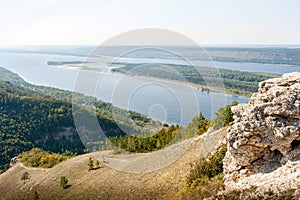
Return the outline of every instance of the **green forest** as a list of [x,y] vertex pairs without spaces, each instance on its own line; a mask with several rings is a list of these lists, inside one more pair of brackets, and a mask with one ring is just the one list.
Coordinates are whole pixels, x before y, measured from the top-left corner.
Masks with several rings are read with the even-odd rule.
[[118,65],[122,67],[112,69],[113,72],[128,73],[129,74],[146,76],[174,80],[190,83],[197,84],[201,87],[202,90],[209,91],[211,87],[213,90],[220,91],[225,88],[226,93],[230,93],[235,95],[244,96],[249,96],[258,89],[258,83],[264,80],[276,77],[279,75],[251,72],[239,71],[224,69],[214,69],[207,67],[197,67],[185,65],[163,64],[131,64],[113,63]]
[[[116,123],[113,118],[112,109],[116,110],[118,114],[122,115],[123,110],[112,106],[111,104],[96,100],[91,97],[86,97],[80,94],[76,95],[76,112],[72,114],[72,92],[51,88],[36,86],[27,83],[15,74],[8,71],[3,68],[0,68],[0,125],[0,170],[6,170],[9,166],[10,159],[25,151],[38,147],[44,150],[59,153],[63,153],[68,151],[80,154],[84,152],[87,147],[91,151],[94,146],[84,146],[76,130],[73,118],[73,115],[80,114],[82,111],[92,118],[93,114],[91,106],[87,105],[83,106],[80,102],[84,103],[89,102],[93,104],[97,119],[106,137],[124,136],[125,134]],[[134,121],[139,123],[127,122],[123,122],[123,125],[134,132],[139,132],[141,127],[135,124],[140,124],[140,126],[145,126],[149,124],[155,126],[160,126],[160,122],[155,122],[142,115],[135,112],[130,112]],[[97,138],[100,140],[105,140],[102,138]]]
[[195,117],[192,120],[187,126],[183,127],[176,125],[171,125],[163,128],[154,134],[150,137],[137,137],[129,135],[121,136],[109,137],[104,145],[98,144],[100,146],[99,150],[113,149],[115,153],[121,153],[125,151],[135,153],[146,153],[158,150],[167,146],[181,141],[185,139],[197,136],[207,132],[210,127],[217,129],[228,126],[233,120],[233,114],[231,110],[231,106],[235,106],[239,103],[235,101],[231,104],[219,109],[215,114],[215,119],[211,120],[206,119],[201,112]]
[[[237,102],[219,109],[214,120],[208,120],[201,113],[197,116],[185,127],[181,127],[177,125],[163,125],[159,122],[151,120],[144,115],[131,111],[129,113],[132,121],[123,121],[123,126],[132,132],[123,132],[113,118],[112,109],[115,109],[116,113],[120,115],[124,114],[122,109],[113,107],[112,104],[99,101],[92,97],[87,97],[81,94],[72,95],[72,92],[41,86],[32,85],[22,80],[19,76],[4,69],[0,68],[1,73],[0,78],[0,156],[0,170],[4,170],[8,169],[11,158],[19,155],[21,160],[31,166],[51,167],[61,161],[66,159],[70,156],[87,152],[109,149],[116,153],[124,151],[135,153],[144,153],[154,151],[191,137],[205,133],[209,127],[219,128],[228,125],[232,120],[232,113],[230,107],[237,104]],[[83,144],[76,130],[73,117],[83,112],[88,114],[87,120],[94,115],[92,111],[96,111],[96,116],[99,123],[104,132],[105,138],[101,137],[99,133],[95,133],[96,138]],[[155,127],[152,132],[141,129],[147,125],[147,129]],[[76,104],[72,104],[72,97],[75,97]],[[77,108],[74,114],[72,109],[72,105]],[[90,126],[88,130],[93,130]]]

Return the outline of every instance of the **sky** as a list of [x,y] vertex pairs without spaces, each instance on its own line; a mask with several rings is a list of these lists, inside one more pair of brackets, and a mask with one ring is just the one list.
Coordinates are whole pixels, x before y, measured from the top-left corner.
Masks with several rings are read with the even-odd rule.
[[154,28],[167,29],[185,35],[199,44],[208,45],[271,44],[300,44],[300,0],[294,0],[25,0],[0,0],[0,46],[31,45],[99,45],[114,36],[127,31],[144,28]]

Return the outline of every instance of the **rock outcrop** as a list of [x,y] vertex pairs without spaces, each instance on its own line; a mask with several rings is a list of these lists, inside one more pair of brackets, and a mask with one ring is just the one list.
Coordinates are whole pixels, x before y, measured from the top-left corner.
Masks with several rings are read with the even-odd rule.
[[292,161],[300,160],[300,73],[295,72],[293,73],[285,74],[280,78],[269,79],[260,83],[258,92],[252,95],[249,104],[241,104],[232,108],[234,115],[234,121],[228,131],[227,138],[227,146],[228,150],[224,159],[225,182],[235,181],[236,182],[242,178],[253,174],[264,173],[268,173],[274,171],[286,163]]

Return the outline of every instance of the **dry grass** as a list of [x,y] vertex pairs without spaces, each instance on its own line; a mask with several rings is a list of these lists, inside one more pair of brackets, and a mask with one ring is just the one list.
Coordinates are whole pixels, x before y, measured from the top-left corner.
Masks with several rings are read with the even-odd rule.
[[[214,143],[218,142],[220,135],[218,131],[213,134],[206,135],[206,139],[204,143],[202,139],[193,141],[189,140],[191,144],[187,151],[176,161],[170,165],[154,172],[142,173],[129,173],[118,171],[106,166],[105,162],[100,169],[88,171],[88,159],[93,156],[100,157],[96,154],[88,154],[75,157],[59,164],[50,169],[25,168],[19,163],[0,176],[0,192],[2,199],[34,199],[38,193],[39,199],[133,199],[182,199],[181,191],[184,187],[187,175],[190,169],[190,164],[199,158],[200,155],[204,155],[211,151]],[[65,176],[69,181],[70,187],[64,190],[60,185],[60,176]],[[20,178],[25,171],[29,172],[31,177],[24,185]],[[108,154],[108,152],[98,152],[101,154]],[[139,154],[129,156],[140,156]],[[138,161],[143,163],[143,160]]]
[[[49,169],[33,168],[26,168],[20,162],[0,176],[0,199],[38,199],[49,199],[53,200],[58,199],[116,199],[120,200],[125,199],[194,199],[202,199],[211,195],[216,195],[219,190],[223,188],[222,176],[217,176],[214,180],[203,183],[198,183],[192,188],[186,189],[186,179],[191,169],[191,163],[213,150],[213,146],[220,140],[222,131],[217,131],[203,136],[192,142],[188,149],[179,159],[168,166],[157,171],[145,173],[129,173],[115,170],[103,164],[99,169],[88,171],[88,161],[90,157],[96,157],[107,156],[110,152],[106,151],[78,156],[65,161]],[[259,197],[263,199],[299,199],[299,193],[291,190],[282,191],[282,194],[274,194],[271,192],[260,194],[262,196],[253,196],[257,191],[249,190],[241,191],[234,191],[214,196],[219,199],[255,199]],[[116,157],[120,158],[124,157],[139,158],[141,154],[133,154],[129,155],[110,155],[107,162]],[[60,176],[64,176],[69,180],[70,187],[63,189],[60,185]],[[28,172],[31,177],[25,184],[21,181],[21,177],[24,172]],[[137,159],[137,163],[145,161],[142,159]]]

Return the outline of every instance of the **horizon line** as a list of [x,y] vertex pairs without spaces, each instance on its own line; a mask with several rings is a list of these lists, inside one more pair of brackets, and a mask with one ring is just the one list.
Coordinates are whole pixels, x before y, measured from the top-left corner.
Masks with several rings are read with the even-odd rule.
[[178,47],[227,47],[282,47],[295,46],[300,48],[300,44],[294,43],[288,43],[268,44],[246,44],[241,43],[242,44],[198,44],[197,46],[187,45],[181,44],[183,45],[163,45],[165,44],[159,45],[142,44],[140,45],[136,44],[130,45],[107,45],[87,44],[36,44],[16,45],[0,45],[0,48],[15,48],[34,47],[95,47],[99,46],[108,47],[117,47],[144,46],[159,46]]

